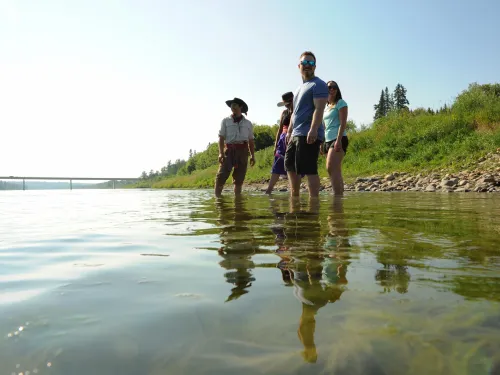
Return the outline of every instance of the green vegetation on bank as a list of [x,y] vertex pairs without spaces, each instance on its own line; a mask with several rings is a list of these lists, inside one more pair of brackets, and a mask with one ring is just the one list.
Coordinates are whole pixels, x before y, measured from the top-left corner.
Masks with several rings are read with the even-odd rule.
[[[395,171],[424,172],[439,168],[446,168],[452,171],[463,169],[470,165],[483,155],[500,147],[500,84],[471,84],[468,89],[459,94],[452,105],[438,110],[419,108],[411,110],[404,108],[385,106],[384,111],[378,111],[376,120],[369,127],[355,128],[353,123],[349,122],[349,147],[343,166],[346,179]],[[210,143],[204,152],[195,153],[186,161],[171,162],[159,172],[143,173],[143,179],[135,187],[172,188],[212,187],[217,169],[218,143]],[[248,169],[246,182],[257,182],[269,178],[273,157],[273,147],[277,126],[256,125],[255,129],[256,141],[256,165]],[[324,156],[319,159],[320,176],[327,176]],[[381,96],[386,97],[387,89]]]

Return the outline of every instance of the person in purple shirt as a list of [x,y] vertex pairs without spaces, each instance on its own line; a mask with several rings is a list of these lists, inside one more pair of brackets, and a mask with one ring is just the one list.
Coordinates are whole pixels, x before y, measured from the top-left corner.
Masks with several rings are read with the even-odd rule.
[[271,176],[268,187],[265,194],[271,194],[275,185],[279,179],[280,176],[287,176],[284,164],[284,158],[286,151],[286,137],[293,108],[293,92],[287,92],[282,95],[282,101],[278,103],[278,107],[285,106],[286,108],[282,113],[280,120],[278,131],[276,137],[274,151],[275,156],[271,171]]
[[285,155],[285,168],[288,174],[291,192],[291,196],[299,196],[302,175],[307,175],[310,198],[319,196],[320,181],[318,173],[318,159],[321,145],[324,140],[325,134],[323,123],[323,113],[326,105],[329,92],[326,83],[322,80],[315,76],[316,62],[315,54],[306,50],[300,57],[299,68],[303,82],[294,94],[293,111],[287,134],[287,147]]

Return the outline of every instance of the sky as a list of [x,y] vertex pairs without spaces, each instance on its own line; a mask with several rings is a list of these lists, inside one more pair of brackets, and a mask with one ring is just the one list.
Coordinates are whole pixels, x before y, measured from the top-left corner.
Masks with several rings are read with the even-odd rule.
[[276,106],[284,92],[294,90],[302,83],[297,66],[301,52],[311,49],[317,57],[316,75],[325,81],[336,80],[349,107],[349,117],[358,125],[371,123],[381,90],[387,86],[392,91],[398,82],[406,87],[410,108],[425,107],[438,108],[451,101],[471,83],[500,83],[500,31],[497,20],[500,2],[496,0],[470,2],[445,0],[396,1],[392,0],[328,0],[324,1],[266,0],[239,1],[213,0],[128,0],[0,0],[0,175],[33,176],[138,177],[142,171],[158,170],[170,160],[187,159],[190,150],[203,151],[210,142],[215,142],[222,118],[231,114],[224,101],[236,97],[243,98],[249,106],[248,119],[257,124],[275,124],[283,109]]

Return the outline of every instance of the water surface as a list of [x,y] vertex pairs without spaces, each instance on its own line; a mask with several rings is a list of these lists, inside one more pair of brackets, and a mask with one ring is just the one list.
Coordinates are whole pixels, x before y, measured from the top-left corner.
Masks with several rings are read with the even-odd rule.
[[217,200],[207,191],[73,190],[69,191],[13,191],[0,193],[0,374],[327,374],[488,374],[500,360],[500,196],[482,194],[350,193],[340,200],[324,194],[317,203],[304,197],[298,202],[290,201],[286,193],[269,196],[248,193],[239,199],[230,194]]

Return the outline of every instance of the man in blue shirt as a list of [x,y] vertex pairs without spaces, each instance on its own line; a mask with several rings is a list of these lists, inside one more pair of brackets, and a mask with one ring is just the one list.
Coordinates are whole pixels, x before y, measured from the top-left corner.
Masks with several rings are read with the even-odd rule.
[[317,197],[319,193],[320,182],[317,166],[321,143],[324,141],[325,131],[323,124],[323,114],[328,96],[328,89],[326,83],[314,75],[316,67],[316,57],[311,51],[305,51],[300,57],[299,68],[303,82],[295,92],[293,104],[293,113],[287,135],[287,149],[285,155],[285,168],[288,174],[292,196],[299,196],[301,180],[301,175],[307,175],[309,192],[310,197]]

